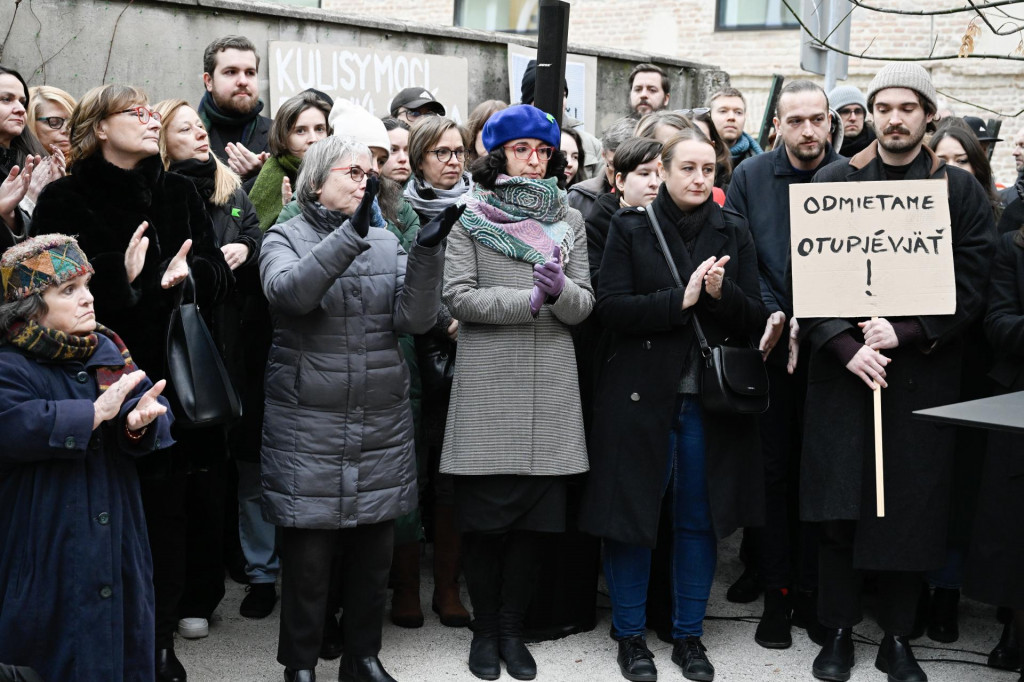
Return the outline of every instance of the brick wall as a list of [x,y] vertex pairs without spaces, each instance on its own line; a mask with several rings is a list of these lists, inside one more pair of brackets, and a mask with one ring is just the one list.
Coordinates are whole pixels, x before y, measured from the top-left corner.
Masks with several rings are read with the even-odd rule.
[[[705,0],[571,0],[570,43],[646,51],[718,65],[731,76],[732,83],[747,95],[750,112],[746,129],[753,133],[758,129],[773,74],[824,81],[822,77],[799,70],[800,31],[796,29],[763,31],[715,31],[715,1]],[[959,59],[924,62],[941,97],[944,93],[957,115],[996,116],[980,106],[1004,115],[1000,136],[1007,140],[997,146],[992,164],[997,180],[1006,183],[1016,178],[1010,140],[1024,128],[1024,116],[1009,118],[1024,107],[1024,65],[1020,61]],[[856,9],[852,15],[851,52],[881,57],[902,57],[955,54],[971,15],[964,14],[929,17],[909,17]],[[385,16],[402,20],[450,25],[454,16],[454,0],[323,0],[324,7],[352,13]],[[1021,36],[998,37],[982,25],[982,33],[976,42],[976,53],[1010,54]],[[884,61],[850,57],[848,83],[865,90],[872,77]],[[874,0],[879,7],[914,11],[934,8],[929,0]],[[696,102],[674,102],[680,106],[700,105]],[[799,7],[799,0],[790,0],[791,6]]]

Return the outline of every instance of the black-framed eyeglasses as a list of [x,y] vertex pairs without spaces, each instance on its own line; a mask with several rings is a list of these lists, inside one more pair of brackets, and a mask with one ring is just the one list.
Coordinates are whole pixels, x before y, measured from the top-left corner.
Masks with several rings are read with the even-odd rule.
[[68,118],[56,116],[51,116],[47,117],[37,117],[36,122],[45,122],[50,129],[57,130],[62,130],[68,122]]
[[423,111],[407,109],[401,109],[397,112],[397,116],[406,115],[410,120],[415,120],[423,116],[434,116],[438,115],[437,112],[429,110]]
[[448,162],[454,154],[458,161],[463,161],[466,151],[465,149],[460,147],[456,149],[441,148],[430,150],[427,152],[436,156],[438,162],[443,164]]
[[359,184],[367,177],[377,177],[380,175],[374,170],[367,171],[358,166],[346,166],[342,167],[332,167],[330,171],[339,171],[348,175],[355,183]]
[[865,110],[859,106],[848,106],[840,109],[836,112],[841,116],[847,116],[852,115],[861,116],[865,116],[866,114]]
[[535,152],[539,161],[547,161],[551,159],[555,150],[554,146],[544,145],[535,147],[522,143],[523,144],[508,145],[502,146],[506,150],[511,150],[516,159],[523,161],[528,161]]
[[141,124],[147,124],[151,119],[157,122],[161,122],[162,117],[159,113],[141,105],[117,112],[118,113],[123,114],[130,113],[135,115]]
[[699,108],[681,109],[675,110],[676,114],[686,117],[695,117],[710,113],[711,109],[707,107],[701,107]]

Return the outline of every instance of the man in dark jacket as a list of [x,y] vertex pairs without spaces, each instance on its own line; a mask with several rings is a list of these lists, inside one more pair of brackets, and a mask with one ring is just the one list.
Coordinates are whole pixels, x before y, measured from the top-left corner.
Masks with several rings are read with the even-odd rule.
[[209,133],[211,150],[244,180],[258,174],[268,156],[268,145],[272,119],[260,115],[265,105],[259,98],[257,77],[260,59],[254,44],[243,36],[229,35],[217,39],[208,45],[204,53],[204,68],[203,79],[206,91],[200,103],[198,111]]
[[[831,118],[825,92],[811,81],[799,80],[788,83],[780,93],[774,123],[783,144],[768,153],[753,157],[736,169],[726,199],[726,206],[746,217],[757,249],[761,291],[770,317],[759,346],[765,357],[770,381],[770,407],[760,420],[765,474],[767,511],[765,527],[745,529],[745,539],[752,566],[761,575],[765,589],[764,611],[755,634],[755,641],[768,648],[790,647],[790,612],[798,602],[811,608],[800,609],[813,619],[815,543],[810,533],[800,533],[799,521],[790,512],[797,494],[796,465],[800,449],[799,435],[806,379],[804,362],[796,373],[787,372],[788,343],[780,343],[787,321],[793,318],[790,272],[789,186],[809,182],[818,169],[841,158],[828,143]],[[800,566],[811,566],[810,570],[791,570],[792,543],[802,544]]]
[[[867,101],[878,139],[856,157],[831,164],[817,173],[814,182],[850,182],[937,179],[946,180],[956,287],[956,313],[871,319],[821,318],[801,320],[800,338],[809,362],[801,479],[801,517],[820,524],[818,617],[827,630],[825,644],[811,667],[816,678],[830,680],[848,680],[853,662],[852,628],[862,620],[861,601],[864,571],[874,571],[879,597],[878,622],[885,633],[874,664],[894,681],[915,682],[927,680],[909,645],[923,572],[944,565],[954,440],[941,429],[913,418],[912,411],[958,401],[964,332],[985,308],[987,278],[996,239],[992,213],[983,188],[966,171],[944,164],[922,141],[936,111],[936,93],[926,70],[917,64],[895,63],[883,67],[870,84]],[[876,516],[872,390],[881,390],[886,499],[885,517]]]
[[844,135],[840,152],[842,156],[850,157],[864,150],[875,138],[873,127],[866,122],[867,104],[864,95],[858,88],[850,85],[836,86],[828,95],[829,105],[831,109],[838,113],[842,121]]

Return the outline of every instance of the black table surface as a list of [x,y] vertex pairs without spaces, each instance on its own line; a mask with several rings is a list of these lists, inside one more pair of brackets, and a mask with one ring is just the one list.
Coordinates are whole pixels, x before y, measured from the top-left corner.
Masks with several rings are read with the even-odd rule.
[[1024,391],[920,410],[913,413],[917,418],[947,423],[1003,431],[1024,432]]

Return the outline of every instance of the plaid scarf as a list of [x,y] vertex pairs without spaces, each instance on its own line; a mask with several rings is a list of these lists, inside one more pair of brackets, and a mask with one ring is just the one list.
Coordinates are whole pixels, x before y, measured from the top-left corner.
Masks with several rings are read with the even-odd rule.
[[67,361],[74,360],[85,361],[92,357],[99,344],[99,334],[104,335],[112,341],[120,352],[124,362],[124,366],[98,366],[96,376],[101,394],[124,375],[138,369],[123,341],[115,332],[99,324],[94,332],[83,336],[69,334],[40,325],[34,321],[16,323],[8,330],[4,341],[32,356],[46,360]]
[[476,184],[465,200],[466,208],[460,223],[472,239],[512,259],[535,264],[542,264],[552,258],[555,245],[561,246],[562,264],[566,264],[574,237],[565,219],[567,212],[566,192],[558,188],[555,177],[538,180],[500,175],[492,191]]

